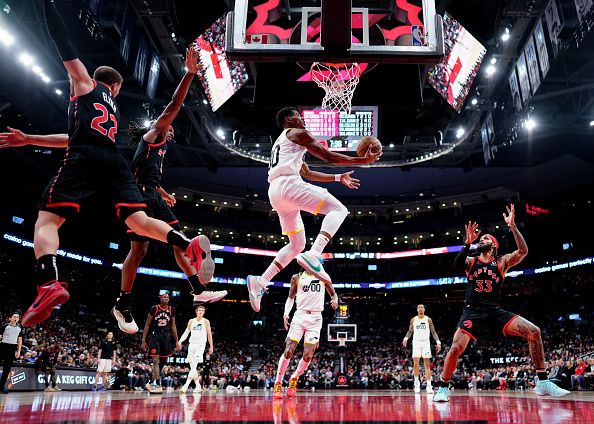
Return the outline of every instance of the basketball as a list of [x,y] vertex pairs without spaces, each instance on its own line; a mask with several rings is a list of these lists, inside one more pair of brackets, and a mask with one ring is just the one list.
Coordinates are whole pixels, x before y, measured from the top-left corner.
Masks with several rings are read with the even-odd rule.
[[364,157],[366,153],[370,145],[373,152],[380,151],[382,150],[382,146],[380,141],[376,138],[372,136],[364,136],[359,142],[357,146],[357,155],[360,157]]

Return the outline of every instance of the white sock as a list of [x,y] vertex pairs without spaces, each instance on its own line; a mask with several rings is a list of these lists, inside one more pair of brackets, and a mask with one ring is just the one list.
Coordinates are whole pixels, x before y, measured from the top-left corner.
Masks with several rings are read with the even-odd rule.
[[295,371],[291,376],[291,379],[298,379],[305,371],[308,367],[310,362],[305,361],[303,358],[301,358]]
[[279,268],[275,262],[272,262],[261,276],[262,278],[268,282],[269,282],[279,273],[281,269],[279,269]]
[[274,383],[282,383],[283,378],[287,368],[290,362],[290,358],[286,358],[284,354],[283,354],[279,360],[276,379]]
[[311,251],[316,253],[320,255],[330,240],[328,237],[320,233],[316,238],[313,245],[312,246]]

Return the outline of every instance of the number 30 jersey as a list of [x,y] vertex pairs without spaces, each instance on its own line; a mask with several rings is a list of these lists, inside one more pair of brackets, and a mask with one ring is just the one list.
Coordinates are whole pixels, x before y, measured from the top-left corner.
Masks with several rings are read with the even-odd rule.
[[504,276],[499,268],[497,258],[489,262],[484,262],[478,257],[472,257],[467,272],[468,284],[465,303],[470,304],[486,306],[498,306],[500,301],[500,295],[504,280]]
[[73,97],[70,100],[68,111],[68,125],[69,145],[74,145],[111,146],[115,151],[115,136],[117,132],[120,115],[117,105],[111,94],[110,88],[104,83],[93,80],[94,87],[92,91],[84,95]]
[[286,134],[290,129],[285,129],[276,140],[272,147],[269,165],[268,176],[268,182],[270,183],[275,179],[281,176],[300,176],[300,171],[303,164],[303,160],[306,152],[306,148],[289,140]]
[[297,310],[301,310],[313,312],[322,312],[324,308],[325,289],[324,284],[313,276],[303,272],[298,276],[296,300]]

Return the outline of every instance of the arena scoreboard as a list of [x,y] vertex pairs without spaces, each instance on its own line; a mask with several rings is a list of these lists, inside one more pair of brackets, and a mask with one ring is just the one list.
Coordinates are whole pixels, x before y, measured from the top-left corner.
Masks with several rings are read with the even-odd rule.
[[332,110],[312,109],[304,107],[300,109],[306,127],[316,138],[319,142],[323,144],[329,149],[335,151],[356,151],[356,147],[359,140],[365,136],[377,136],[378,106],[353,106],[350,113]]

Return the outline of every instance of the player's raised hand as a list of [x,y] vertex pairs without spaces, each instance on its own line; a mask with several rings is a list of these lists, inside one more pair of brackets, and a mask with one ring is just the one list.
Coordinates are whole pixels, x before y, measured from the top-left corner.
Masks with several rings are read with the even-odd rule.
[[24,146],[29,144],[27,135],[20,130],[9,127],[7,127],[8,132],[0,133],[0,148],[15,147],[19,147]]
[[506,206],[507,214],[503,212],[503,216],[504,220],[508,226],[513,227],[515,226],[515,211],[514,204],[509,205],[511,206]]
[[360,181],[356,178],[352,178],[351,175],[355,171],[350,171],[345,173],[341,174],[340,178],[340,182],[346,186],[351,189],[358,189],[360,185]]
[[290,317],[288,315],[284,315],[283,318],[285,331],[289,329],[289,325]]
[[466,237],[465,244],[471,245],[479,236],[481,232],[478,228],[478,223],[469,221],[465,226]]
[[202,68],[198,61],[198,53],[194,47],[195,46],[191,46],[186,49],[185,67],[186,65],[187,72],[193,74],[197,74]]
[[370,164],[375,162],[379,160],[383,152],[382,149],[373,150],[372,147],[374,146],[370,145],[365,154],[364,159],[366,159],[366,164]]

